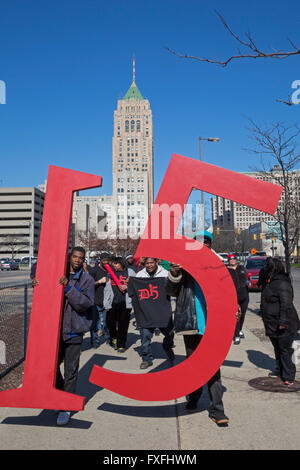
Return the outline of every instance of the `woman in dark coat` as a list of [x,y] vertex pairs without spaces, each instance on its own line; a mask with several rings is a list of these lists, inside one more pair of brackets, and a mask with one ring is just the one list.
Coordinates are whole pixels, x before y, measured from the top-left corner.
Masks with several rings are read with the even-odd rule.
[[240,317],[237,321],[234,336],[234,344],[240,344],[240,338],[244,338],[244,334],[242,330],[249,301],[248,282],[247,271],[245,267],[239,264],[238,265],[236,254],[228,254],[228,265],[227,267],[230,274],[234,283],[236,289],[237,297],[240,313]]
[[287,386],[292,386],[295,380],[296,368],[292,359],[293,351],[292,344],[295,338],[295,334],[300,328],[300,323],[297,312],[293,304],[293,290],[290,278],[285,272],[282,262],[275,258],[271,258],[268,263],[266,288],[262,291],[261,308],[262,318],[264,323],[266,335],[270,338],[274,348],[277,365],[277,374]]

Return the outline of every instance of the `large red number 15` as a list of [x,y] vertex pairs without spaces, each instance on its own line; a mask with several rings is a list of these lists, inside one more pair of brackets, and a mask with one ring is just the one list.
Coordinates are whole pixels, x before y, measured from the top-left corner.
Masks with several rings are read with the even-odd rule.
[[[101,186],[101,177],[50,166],[40,243],[37,272],[40,285],[35,288],[32,307],[28,346],[25,364],[23,386],[19,389],[0,392],[0,406],[78,410],[83,409],[85,398],[60,391],[55,388],[55,382],[63,296],[63,289],[58,284],[58,279],[65,271],[72,206],[73,191]],[[184,237],[180,239],[174,235],[181,220],[175,218],[170,239],[151,239],[145,235],[151,232],[151,224],[154,220],[152,212],[137,252],[137,256],[151,256],[164,259],[178,263],[193,276],[204,292],[207,306],[207,324],[203,339],[193,355],[180,364],[165,371],[148,374],[128,374],[110,371],[95,365],[90,378],[91,382],[125,396],[139,400],[160,401],[173,399],[186,395],[207,382],[223,363],[231,344],[236,318],[237,304],[234,286],[223,263],[209,250],[196,240],[192,250],[185,248],[192,242]],[[185,157],[173,155],[155,203],[155,208],[165,205],[179,204],[183,210],[193,188],[223,197],[274,215],[282,191],[281,187]]]

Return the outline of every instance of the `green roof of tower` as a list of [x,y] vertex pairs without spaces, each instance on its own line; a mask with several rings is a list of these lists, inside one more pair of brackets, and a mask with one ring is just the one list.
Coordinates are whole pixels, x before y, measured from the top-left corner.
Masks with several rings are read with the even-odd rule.
[[135,81],[133,81],[131,85],[123,99],[126,100],[134,99],[137,100],[142,100],[144,99],[140,92],[135,83]]

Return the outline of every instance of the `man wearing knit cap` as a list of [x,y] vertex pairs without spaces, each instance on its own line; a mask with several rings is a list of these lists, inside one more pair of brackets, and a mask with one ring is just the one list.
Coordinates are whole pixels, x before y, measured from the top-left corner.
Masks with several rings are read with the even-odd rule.
[[104,295],[104,290],[107,280],[107,271],[105,267],[106,264],[109,264],[111,257],[110,253],[100,253],[100,260],[99,264],[96,264],[90,271],[90,275],[94,278],[95,292],[95,303],[97,311],[96,320],[91,331],[91,343],[93,347],[97,348],[100,344],[100,336],[104,335],[103,336],[104,340],[107,341],[109,340],[109,332],[106,323],[106,312],[103,305]]
[[125,258],[126,262],[126,267],[129,268],[133,269],[135,273],[137,273],[139,269],[135,262],[134,258],[132,254],[127,254]]

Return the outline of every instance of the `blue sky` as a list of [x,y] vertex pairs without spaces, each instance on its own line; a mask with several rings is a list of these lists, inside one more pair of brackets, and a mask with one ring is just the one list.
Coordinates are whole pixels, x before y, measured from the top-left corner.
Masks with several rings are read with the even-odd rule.
[[280,121],[292,124],[300,121],[300,105],[290,107],[277,103],[275,99],[286,99],[291,92],[291,83],[300,78],[300,56],[278,61],[256,59],[235,61],[225,68],[178,58],[166,51],[165,46],[184,53],[206,57],[226,58],[236,52],[237,44],[225,30],[214,11],[218,10],[226,19],[234,31],[242,35],[249,30],[261,48],[291,49],[286,37],[290,37],[300,48],[300,3],[295,1],[276,2],[255,0],[248,4],[238,1],[165,0],[161,1],[141,0],[137,1],[63,0],[50,2],[45,0],[12,0],[1,3],[0,26],[0,79],[7,83],[6,105],[0,105],[0,145],[2,186],[36,186],[46,180],[49,163],[60,166],[103,176],[103,186],[96,194],[111,194],[113,112],[116,108],[118,98],[122,98],[131,84],[133,54],[136,59],[136,82],[143,96],[150,100],[154,121],[154,186],[156,194],[173,152],[195,158],[199,157],[198,136],[221,138],[219,143],[203,143],[203,160],[236,171],[247,171],[255,162],[254,158],[242,149],[251,145],[246,117],[251,117],[259,124]]

